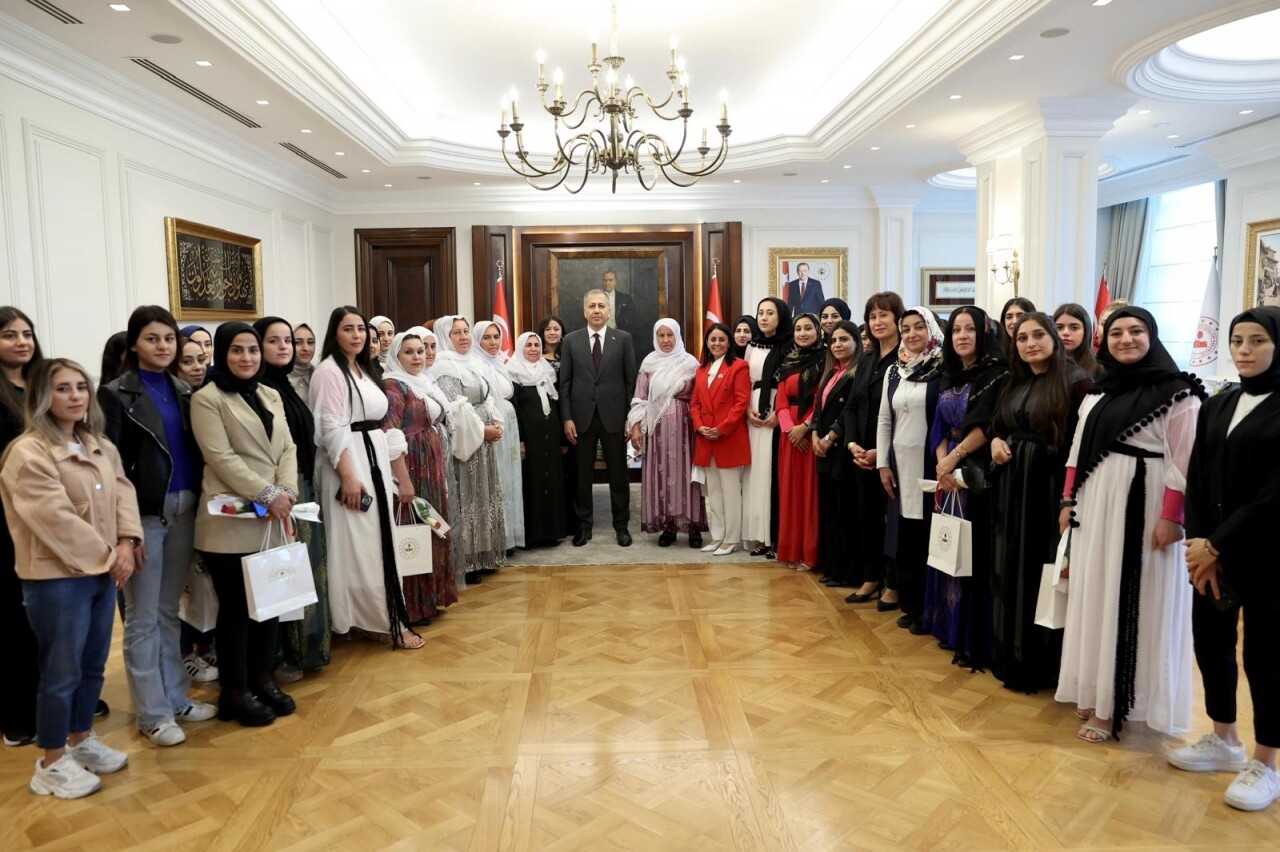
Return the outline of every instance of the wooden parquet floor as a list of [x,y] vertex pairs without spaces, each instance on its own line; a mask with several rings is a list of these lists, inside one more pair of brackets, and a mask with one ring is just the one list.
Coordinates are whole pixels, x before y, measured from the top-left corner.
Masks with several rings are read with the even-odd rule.
[[[368,643],[337,643],[332,666],[290,688],[301,710],[263,730],[212,722],[189,725],[186,745],[158,750],[135,733],[117,644],[109,665],[105,696],[115,709],[97,728],[108,743],[131,752],[131,765],[88,799],[68,803],[27,793],[35,749],[5,749],[0,756],[0,848],[17,849],[295,850],[708,850],[1089,849],[1280,848],[1280,805],[1260,814],[1235,813],[1221,802],[1229,774],[1187,774],[1170,768],[1161,756],[1182,741],[1131,727],[1119,744],[1099,746],[1077,741],[1071,707],[1005,690],[990,676],[958,669],[932,640],[895,628],[894,615],[842,604],[843,591],[823,589],[813,576],[759,563],[508,570],[465,592],[463,601],[425,631],[427,650],[393,652]],[[1198,712],[1196,736],[1208,723]]]

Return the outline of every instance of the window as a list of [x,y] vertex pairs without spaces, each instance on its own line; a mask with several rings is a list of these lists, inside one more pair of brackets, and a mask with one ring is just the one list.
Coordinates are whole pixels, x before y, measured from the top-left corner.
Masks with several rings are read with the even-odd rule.
[[1182,369],[1187,368],[1214,257],[1217,236],[1214,183],[1206,183],[1151,197],[1148,215],[1148,232],[1136,288],[1136,303],[1150,311],[1155,318],[1165,347]]

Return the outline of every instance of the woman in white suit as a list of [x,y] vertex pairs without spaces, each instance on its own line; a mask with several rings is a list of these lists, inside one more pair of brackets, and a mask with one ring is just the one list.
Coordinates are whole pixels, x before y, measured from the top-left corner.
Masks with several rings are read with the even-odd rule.
[[[297,497],[298,478],[296,452],[279,392],[258,382],[263,370],[260,336],[250,325],[235,322],[218,326],[214,343],[216,363],[205,386],[192,397],[191,408],[192,430],[205,462],[194,540],[208,567],[219,599],[217,626],[221,692],[218,704],[218,718],[252,726],[266,725],[296,709],[293,699],[279,689],[272,678],[278,639],[278,618],[260,622],[250,620],[240,557],[260,551],[266,525],[287,521]],[[266,506],[267,518],[256,521],[212,515],[204,508],[213,497],[228,494]]]

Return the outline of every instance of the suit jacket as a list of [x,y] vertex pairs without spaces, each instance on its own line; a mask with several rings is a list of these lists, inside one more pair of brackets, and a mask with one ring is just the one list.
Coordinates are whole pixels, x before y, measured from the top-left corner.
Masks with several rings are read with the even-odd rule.
[[811,313],[818,316],[826,299],[821,282],[814,278],[807,278],[803,300],[800,296],[800,291],[799,278],[787,282],[785,302],[791,308],[793,317],[803,313]]
[[257,391],[258,398],[274,417],[270,438],[258,415],[239,394],[225,392],[210,383],[193,395],[191,402],[192,427],[205,462],[200,501],[196,512],[195,545],[198,550],[219,553],[254,553],[260,550],[266,522],[214,516],[208,513],[205,505],[219,494],[232,494],[244,500],[256,500],[273,486],[297,493],[298,479],[296,448],[291,436],[282,402],[276,390],[260,384]]
[[616,327],[629,333],[635,333],[634,324],[636,318],[635,313],[634,301],[630,295],[619,290],[615,290],[614,295],[615,306],[613,317]]
[[854,466],[845,437],[845,423],[844,412],[853,388],[853,378],[846,373],[837,379],[823,404],[823,388],[819,388],[811,418],[815,427],[813,434],[822,437],[834,432],[836,437],[826,456],[817,460],[819,472],[829,472],[837,481],[850,477]]
[[591,351],[590,327],[569,332],[561,345],[560,392],[560,408],[563,421],[572,420],[580,433],[589,428],[597,411],[605,432],[623,432],[637,377],[637,367],[631,335],[619,329],[604,328],[602,363],[598,372],[594,366]]
[[739,358],[728,364],[723,364],[708,388],[709,367],[705,364],[699,367],[695,376],[691,400],[691,417],[695,428],[710,427],[719,429],[723,436],[717,440],[711,440],[695,433],[695,450],[693,464],[707,468],[713,461],[720,468],[742,467],[751,464],[750,444],[745,423],[745,413],[751,396],[751,384],[748,365],[745,360]]

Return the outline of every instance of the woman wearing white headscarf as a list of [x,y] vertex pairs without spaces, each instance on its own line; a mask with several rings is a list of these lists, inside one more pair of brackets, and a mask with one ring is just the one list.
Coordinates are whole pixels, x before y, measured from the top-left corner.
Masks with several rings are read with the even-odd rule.
[[556,371],[543,357],[541,337],[535,332],[526,332],[516,340],[514,355],[507,365],[508,374],[515,385],[514,404],[518,422],[522,480],[525,535],[529,545],[558,544],[565,536],[564,489],[561,440],[563,428],[559,410]]
[[685,350],[679,325],[673,318],[662,318],[654,325],[653,340],[654,350],[646,356],[640,367],[627,424],[633,446],[643,452],[642,475],[642,531],[661,533],[658,542],[663,548],[674,542],[678,531],[688,532],[690,547],[702,548],[701,532],[707,530],[705,503],[699,487],[691,482],[694,430],[689,406],[698,360]]
[[482,370],[490,385],[492,398],[504,426],[502,436],[495,446],[500,486],[502,491],[504,523],[504,540],[507,556],[511,555],[515,547],[524,547],[526,542],[521,474],[519,427],[515,409],[511,401],[515,388],[506,368],[507,358],[502,349],[503,332],[501,327],[492,321],[476,322],[472,331],[473,345],[469,356],[478,370]]
[[392,341],[396,332],[394,322],[386,316],[378,315],[370,319],[369,325],[372,330],[371,338],[376,339],[378,347],[375,353],[378,364],[381,370],[385,373],[388,363],[388,357]]
[[[437,356],[437,340],[432,332],[416,326],[394,336],[388,351],[388,361],[382,384],[388,400],[388,410],[381,423],[383,429],[400,429],[407,443],[406,464],[416,494],[429,502],[448,523],[450,506],[447,484],[447,446],[439,427],[445,423],[448,399],[427,371]],[[432,536],[432,572],[403,578],[402,583],[406,608],[411,624],[422,624],[458,600],[452,537]],[[397,515],[410,511],[397,507]]]
[[[495,448],[504,431],[503,423],[492,400],[489,381],[468,357],[474,344],[467,319],[457,315],[445,315],[435,320],[434,329],[438,344],[438,353],[431,373],[449,401],[450,410],[460,409],[450,416],[455,443],[448,462],[452,516],[450,520],[455,563],[466,568],[465,582],[478,582],[482,573],[491,573],[506,562],[503,506]],[[459,430],[465,429],[464,408],[473,412],[483,423],[484,439],[469,457],[457,459]]]

